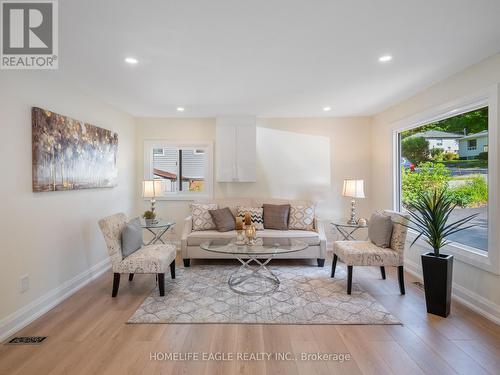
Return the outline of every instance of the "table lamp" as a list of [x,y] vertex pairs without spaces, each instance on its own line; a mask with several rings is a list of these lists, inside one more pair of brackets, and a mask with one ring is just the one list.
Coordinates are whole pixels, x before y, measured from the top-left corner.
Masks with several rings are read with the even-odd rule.
[[143,197],[146,198],[151,198],[151,210],[154,214],[155,210],[155,205],[156,199],[154,198],[162,196],[162,182],[159,180],[145,180],[142,184],[142,189]]
[[351,211],[350,220],[346,223],[350,224],[355,225],[357,224],[356,216],[355,201],[356,198],[365,198],[364,189],[364,180],[345,179],[343,183],[343,191],[342,195],[346,197],[350,197],[354,199],[351,200]]

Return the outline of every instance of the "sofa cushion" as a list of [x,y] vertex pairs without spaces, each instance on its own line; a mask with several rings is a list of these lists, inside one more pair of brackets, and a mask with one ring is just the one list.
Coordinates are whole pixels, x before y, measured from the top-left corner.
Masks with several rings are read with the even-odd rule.
[[237,209],[237,216],[238,216],[244,219],[247,212],[249,212],[251,216],[251,222],[255,227],[256,230],[263,230],[264,228],[263,215],[263,208],[255,207],[238,206]]
[[288,230],[288,224],[290,208],[290,204],[279,205],[265,204],[263,205],[264,229]]
[[[305,242],[310,246],[316,246],[320,244],[320,237],[318,233],[313,231],[304,231],[300,230],[286,231],[265,229],[257,232],[257,237],[272,238],[291,238]],[[214,230],[205,231],[191,232],[187,237],[187,246],[198,246],[202,243],[208,240],[221,239],[227,239],[236,238],[236,231],[220,232]]]
[[298,205],[296,206],[292,204],[290,209],[289,222],[289,230],[313,230],[314,226],[314,221],[315,213],[313,205]]
[[216,229],[216,226],[209,212],[209,210],[217,209],[217,204],[213,203],[193,203],[189,206],[191,207],[192,225],[192,230],[196,231],[211,230]]
[[216,228],[218,232],[226,232],[235,230],[235,218],[229,208],[225,206],[225,208],[213,210],[209,210],[210,215],[211,215],[214,222],[215,222]]

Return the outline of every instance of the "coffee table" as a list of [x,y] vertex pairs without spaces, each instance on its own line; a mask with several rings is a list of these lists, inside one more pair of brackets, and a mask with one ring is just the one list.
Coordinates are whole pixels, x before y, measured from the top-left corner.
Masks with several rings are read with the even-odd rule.
[[[233,255],[241,264],[238,270],[231,275],[228,280],[228,284],[230,289],[237,293],[245,295],[260,295],[272,293],[280,286],[280,280],[270,269],[266,267],[273,258],[280,254],[300,251],[307,248],[308,244],[300,240],[277,238],[258,238],[253,245],[246,244],[238,245],[235,239],[222,239],[207,241],[199,246],[204,250],[213,252]],[[242,288],[246,282],[252,279],[258,279],[270,281],[270,286],[256,291],[249,291]],[[252,263],[256,263],[257,267],[252,267]]]

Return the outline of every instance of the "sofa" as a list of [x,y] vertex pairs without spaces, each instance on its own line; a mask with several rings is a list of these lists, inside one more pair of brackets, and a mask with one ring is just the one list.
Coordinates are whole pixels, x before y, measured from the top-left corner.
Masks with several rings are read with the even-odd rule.
[[[257,237],[287,238],[305,241],[310,246],[306,249],[298,252],[280,254],[275,258],[302,259],[316,259],[319,267],[323,267],[326,254],[326,238],[324,230],[315,216],[313,226],[314,230],[273,230],[269,229],[257,230]],[[192,217],[189,216],[185,218],[181,240],[181,251],[185,267],[190,267],[190,259],[230,258],[230,254],[225,254],[206,251],[200,248],[200,244],[208,240],[225,239],[236,238],[236,231],[222,232],[215,230],[192,231]],[[204,201],[201,203],[213,203],[217,204],[219,208],[229,207],[235,217],[236,215],[236,206],[255,207],[262,207],[263,204],[274,204],[307,205],[313,204],[312,202],[303,200],[266,199],[239,198],[233,199],[216,199],[208,201]]]

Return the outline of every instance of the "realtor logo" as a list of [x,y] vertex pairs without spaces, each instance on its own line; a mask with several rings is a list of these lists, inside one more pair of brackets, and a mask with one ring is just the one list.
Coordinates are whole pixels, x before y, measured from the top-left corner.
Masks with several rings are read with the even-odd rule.
[[0,65],[0,69],[58,69],[58,51],[57,4],[56,0],[32,0],[28,2],[9,1],[5,0],[1,3],[1,13],[2,27]]

